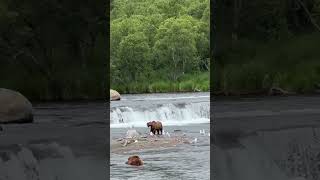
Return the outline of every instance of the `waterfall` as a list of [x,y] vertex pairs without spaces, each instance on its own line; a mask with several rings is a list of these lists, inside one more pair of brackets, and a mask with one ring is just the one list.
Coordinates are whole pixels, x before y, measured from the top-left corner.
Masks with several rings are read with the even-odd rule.
[[52,143],[50,144],[38,144],[18,147],[13,149],[10,149],[0,152],[0,179],[3,180],[68,180],[75,179],[79,180],[96,179],[105,179],[105,161],[98,162],[94,159],[87,157],[79,158],[75,157],[73,153],[69,147],[63,146],[56,143]]
[[235,179],[240,180],[293,180],[315,180],[319,179],[320,175],[318,168],[320,153],[320,142],[319,140],[320,128],[297,128],[295,129],[287,129],[278,131],[263,131],[259,132],[255,135],[240,139],[240,143],[239,147],[226,148],[222,148],[218,146],[213,149],[214,153],[214,169],[213,173],[216,180],[231,180]]
[[196,103],[171,103],[154,106],[146,107],[148,106],[140,107],[130,107],[126,106],[116,107],[111,108],[110,116],[111,122],[111,128],[118,127],[127,127],[132,125],[136,127],[145,127],[147,122],[154,120],[159,120],[165,125],[181,125],[190,124],[197,123],[195,124],[202,123],[210,123],[210,102],[198,102]]

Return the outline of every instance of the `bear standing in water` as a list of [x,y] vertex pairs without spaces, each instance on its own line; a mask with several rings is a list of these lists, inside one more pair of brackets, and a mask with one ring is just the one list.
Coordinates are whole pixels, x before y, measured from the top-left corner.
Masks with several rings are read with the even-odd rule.
[[162,134],[162,123],[159,121],[152,121],[147,123],[147,127],[151,127],[150,132],[153,132],[151,133],[156,134],[157,131],[159,135],[161,131],[161,136]]

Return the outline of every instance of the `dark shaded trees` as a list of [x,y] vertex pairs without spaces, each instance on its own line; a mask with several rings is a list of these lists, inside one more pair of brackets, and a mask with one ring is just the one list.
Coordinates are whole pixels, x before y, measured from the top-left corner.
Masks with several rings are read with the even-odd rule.
[[[66,99],[96,97],[103,97],[104,94],[102,84],[105,79],[104,61],[108,61],[106,52],[108,35],[105,8],[108,4],[97,1],[92,2],[82,1],[63,1],[59,0],[41,1],[30,0],[32,1],[1,0],[0,31],[0,46],[1,72],[2,86],[19,90],[27,96],[37,99]],[[5,73],[5,69],[12,70]]]

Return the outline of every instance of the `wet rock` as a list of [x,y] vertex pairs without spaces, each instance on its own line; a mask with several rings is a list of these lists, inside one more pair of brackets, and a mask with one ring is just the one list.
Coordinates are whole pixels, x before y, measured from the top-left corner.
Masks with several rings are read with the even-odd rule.
[[139,166],[143,165],[143,161],[141,160],[139,156],[131,156],[128,158],[128,162],[127,160],[126,164],[135,166]]
[[121,99],[121,97],[119,93],[115,90],[110,89],[110,100],[112,101],[116,101]]
[[8,89],[0,88],[0,124],[15,123],[29,123],[33,122],[33,113],[32,104],[23,95],[18,92],[14,91]]
[[286,95],[291,94],[289,92],[278,87],[272,87],[271,89],[270,87],[269,94],[270,95]]

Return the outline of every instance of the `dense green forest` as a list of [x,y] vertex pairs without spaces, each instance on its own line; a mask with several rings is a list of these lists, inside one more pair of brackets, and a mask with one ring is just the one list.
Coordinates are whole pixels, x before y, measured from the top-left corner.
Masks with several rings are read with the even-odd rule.
[[108,58],[109,40],[108,23],[106,9],[108,9],[108,2],[103,1],[69,0],[44,0],[40,1],[36,0],[21,1],[17,0],[0,0],[0,87],[16,90],[33,100],[53,100],[106,98],[106,86],[107,82],[106,77]]
[[215,0],[211,22],[213,27],[214,33],[212,44],[213,65],[212,67],[213,91],[218,94],[225,94],[266,93],[271,87],[277,87],[290,92],[303,93],[314,93],[320,86],[320,0],[257,0],[253,1],[245,0]]
[[209,72],[210,68],[209,53],[210,9],[209,4],[209,0],[113,0],[111,3],[111,33],[110,37],[111,57],[111,87],[123,93],[152,92],[203,91],[209,90]]

